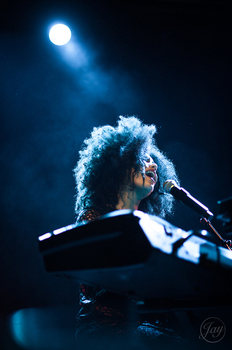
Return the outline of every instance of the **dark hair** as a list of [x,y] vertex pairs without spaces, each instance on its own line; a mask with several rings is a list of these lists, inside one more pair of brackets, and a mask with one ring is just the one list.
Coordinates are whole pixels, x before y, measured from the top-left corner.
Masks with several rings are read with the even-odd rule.
[[118,196],[121,192],[125,184],[129,184],[131,180],[130,175],[133,167],[136,172],[141,170],[142,160],[146,158],[146,153],[150,154],[158,166],[158,181],[152,194],[141,201],[138,209],[148,213],[163,217],[167,214],[171,214],[173,206],[173,197],[168,194],[162,194],[163,184],[167,179],[174,179],[178,184],[178,178],[173,163],[157,148],[154,138],[156,131],[155,125],[147,125],[142,123],[140,119],[134,116],[128,117],[120,116],[116,127],[106,125],[102,127],[94,128],[89,138],[85,139],[79,154],[79,160],[74,170],[76,185],[76,205],[75,210],[77,214],[85,209],[89,209],[95,206],[101,207],[107,212],[115,210],[118,203]]

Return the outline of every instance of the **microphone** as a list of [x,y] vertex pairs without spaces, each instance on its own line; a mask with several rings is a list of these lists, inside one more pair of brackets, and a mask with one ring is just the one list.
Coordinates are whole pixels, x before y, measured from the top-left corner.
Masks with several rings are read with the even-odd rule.
[[173,197],[189,207],[196,212],[202,217],[208,219],[214,215],[213,213],[209,211],[209,209],[193,197],[190,194],[190,193],[183,188],[179,187],[174,180],[168,180],[166,181],[165,181],[163,186],[164,192],[168,193],[173,195]]

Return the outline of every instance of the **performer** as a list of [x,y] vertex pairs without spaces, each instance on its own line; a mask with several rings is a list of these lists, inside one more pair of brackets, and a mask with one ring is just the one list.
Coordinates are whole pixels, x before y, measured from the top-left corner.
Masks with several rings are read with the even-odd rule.
[[[173,163],[159,149],[154,138],[156,131],[155,125],[146,125],[136,116],[126,117],[120,116],[115,128],[108,125],[102,127],[94,128],[89,138],[85,140],[79,154],[79,160],[74,170],[76,185],[76,206],[77,222],[96,220],[102,215],[115,210],[124,209],[139,210],[162,217],[173,213],[173,196],[162,193],[163,183],[168,179],[172,179],[179,183]],[[78,323],[77,336],[91,333],[91,339],[95,339],[95,345],[101,338],[101,349],[104,348],[103,343],[112,336],[119,335],[132,339],[134,335],[146,335],[145,339],[161,338],[165,334],[166,338],[175,337],[174,333],[168,327],[165,319],[154,320],[154,315],[147,315],[146,319],[141,321],[135,310],[135,303],[126,297],[81,284],[80,289],[80,311],[78,315]],[[136,342],[138,350],[138,337]]]
[[[124,117],[120,116],[117,127],[107,125],[102,127],[94,128],[89,139],[85,140],[79,153],[80,157],[77,165],[74,170],[77,194],[76,197],[76,212],[78,221],[95,219],[101,215],[117,209],[138,209],[156,215],[163,217],[167,214],[172,213],[173,197],[166,195],[161,195],[163,184],[167,179],[174,179],[178,184],[178,180],[173,163],[159,150],[155,142],[154,137],[156,130],[155,125],[144,125],[137,117]],[[145,173],[148,169],[154,171],[154,176]]]

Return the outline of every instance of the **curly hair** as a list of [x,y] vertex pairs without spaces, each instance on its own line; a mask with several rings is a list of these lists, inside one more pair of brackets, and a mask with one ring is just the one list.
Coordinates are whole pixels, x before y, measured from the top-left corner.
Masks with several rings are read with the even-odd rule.
[[77,215],[83,210],[91,208],[95,206],[100,207],[107,212],[115,210],[118,203],[119,195],[125,185],[131,183],[131,172],[133,168],[135,172],[141,171],[146,154],[150,155],[158,166],[158,181],[153,192],[147,197],[140,202],[138,209],[148,213],[162,217],[173,212],[173,197],[160,191],[163,187],[163,183],[168,179],[172,179],[179,183],[178,178],[173,164],[158,148],[154,139],[154,135],[156,132],[156,126],[143,124],[141,120],[135,116],[120,116],[116,127],[107,125],[93,129],[90,137],[85,139],[79,154],[79,160],[74,170],[74,174],[76,182],[76,203],[75,210]]

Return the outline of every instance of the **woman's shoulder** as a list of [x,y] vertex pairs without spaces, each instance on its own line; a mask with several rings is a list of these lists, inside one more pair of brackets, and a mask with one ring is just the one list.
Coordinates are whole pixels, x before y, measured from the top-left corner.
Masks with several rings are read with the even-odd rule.
[[95,206],[91,206],[93,207],[87,208],[85,209],[80,212],[77,219],[77,223],[84,222],[82,221],[87,221],[87,222],[96,220],[100,218],[100,217],[110,211],[103,208]]

